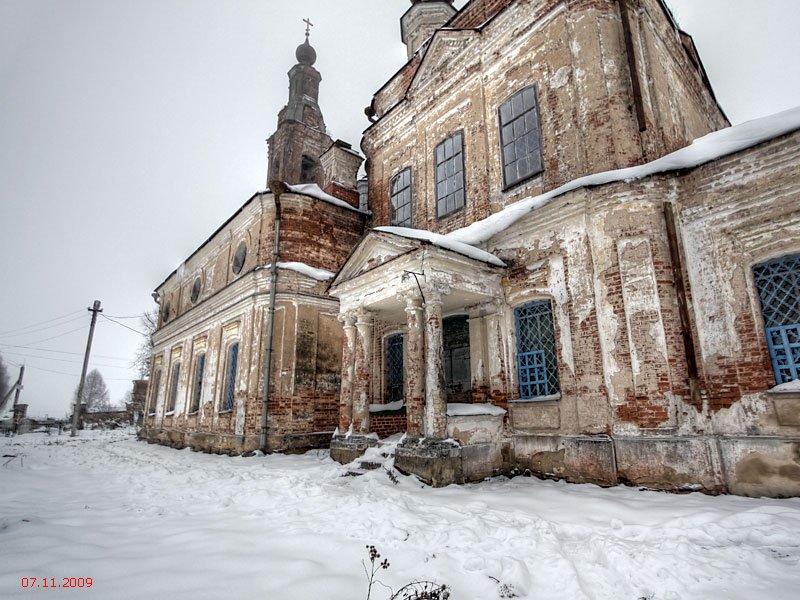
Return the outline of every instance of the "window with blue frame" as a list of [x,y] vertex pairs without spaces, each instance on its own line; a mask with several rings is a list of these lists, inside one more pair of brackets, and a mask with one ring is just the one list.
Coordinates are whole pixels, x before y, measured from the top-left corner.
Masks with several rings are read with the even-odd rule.
[[232,411],[234,403],[239,344],[235,342],[228,347],[226,366],[226,374],[224,382],[223,393],[220,408],[220,412]]
[[781,257],[754,266],[753,271],[765,326],[765,332],[776,382],[780,384],[800,379],[800,254]]
[[403,344],[403,334],[395,334],[386,338],[386,346],[385,350],[386,364],[386,402],[392,402],[403,399],[404,395]]
[[560,393],[554,324],[551,301],[547,300],[539,300],[522,305],[514,310],[516,326],[517,346],[517,361],[520,399],[533,399],[553,396]]

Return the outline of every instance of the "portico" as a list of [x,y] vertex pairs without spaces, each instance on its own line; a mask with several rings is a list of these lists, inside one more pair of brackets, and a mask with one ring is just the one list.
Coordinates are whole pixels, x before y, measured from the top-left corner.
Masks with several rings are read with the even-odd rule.
[[[340,300],[340,319],[344,329],[339,428],[332,447],[332,456],[350,460],[378,440],[371,427],[371,414],[389,401],[386,379],[390,360],[401,361],[402,377],[402,402],[406,415],[406,432],[409,440],[441,441],[448,438],[447,401],[480,402],[496,397],[506,397],[505,378],[499,373],[507,364],[500,326],[505,316],[501,281],[506,266],[493,255],[468,246],[451,243],[442,236],[404,228],[378,228],[364,238],[354,251],[331,286],[329,293]],[[388,331],[393,341],[402,336],[402,358],[387,357]]]

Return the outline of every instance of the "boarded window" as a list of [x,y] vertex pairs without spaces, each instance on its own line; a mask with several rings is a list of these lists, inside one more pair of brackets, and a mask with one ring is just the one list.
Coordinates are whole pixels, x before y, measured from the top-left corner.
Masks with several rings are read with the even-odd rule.
[[463,133],[457,133],[444,141],[435,148],[436,185],[437,217],[443,217],[465,206],[464,173],[463,146]]
[[181,363],[178,361],[172,365],[172,373],[170,383],[170,389],[167,410],[167,412],[173,412],[175,409],[178,391],[178,387],[180,374],[180,369]]
[[202,394],[205,359],[205,353],[199,353],[195,361],[195,366],[192,390],[192,396],[189,411],[191,413],[195,413],[199,411],[199,408]]
[[386,346],[385,350],[386,364],[386,401],[391,402],[403,399],[404,395],[403,342],[403,334],[396,334],[386,338]]
[[560,392],[552,305],[548,299],[529,303],[515,309],[517,344],[517,360],[520,396],[523,399],[550,397]]
[[499,113],[501,136],[503,171],[505,186],[508,187],[529,178],[543,170],[540,123],[535,86],[530,86],[516,93],[500,106]]
[[776,382],[780,384],[800,379],[800,255],[791,255],[769,261],[752,267],[759,296],[765,327],[765,331]]
[[391,208],[392,212],[391,219],[391,224],[395,226],[412,227],[412,201],[411,168],[406,168],[398,174],[391,180],[390,189]]
[[225,378],[220,411],[231,411],[233,408],[235,396],[236,376],[237,370],[239,343],[234,343],[228,348],[226,366],[226,374]]

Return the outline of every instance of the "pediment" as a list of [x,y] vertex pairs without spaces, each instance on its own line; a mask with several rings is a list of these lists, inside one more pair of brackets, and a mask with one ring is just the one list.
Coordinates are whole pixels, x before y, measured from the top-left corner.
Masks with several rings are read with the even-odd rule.
[[479,33],[472,29],[458,30],[445,30],[437,30],[430,40],[421,64],[417,70],[409,87],[409,92],[423,85],[430,79],[433,78],[439,73],[452,71],[456,62]]
[[421,245],[419,241],[405,238],[378,231],[370,231],[354,249],[330,286],[335,287],[362,274],[377,268],[398,257],[413,251]]

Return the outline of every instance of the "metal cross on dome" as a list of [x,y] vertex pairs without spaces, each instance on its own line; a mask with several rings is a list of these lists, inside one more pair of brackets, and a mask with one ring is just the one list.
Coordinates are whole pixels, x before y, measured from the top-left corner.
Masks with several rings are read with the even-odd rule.
[[303,19],[303,21],[306,25],[306,29],[305,34],[306,38],[308,38],[310,34],[310,28],[314,26],[314,24],[307,18],[308,19]]

